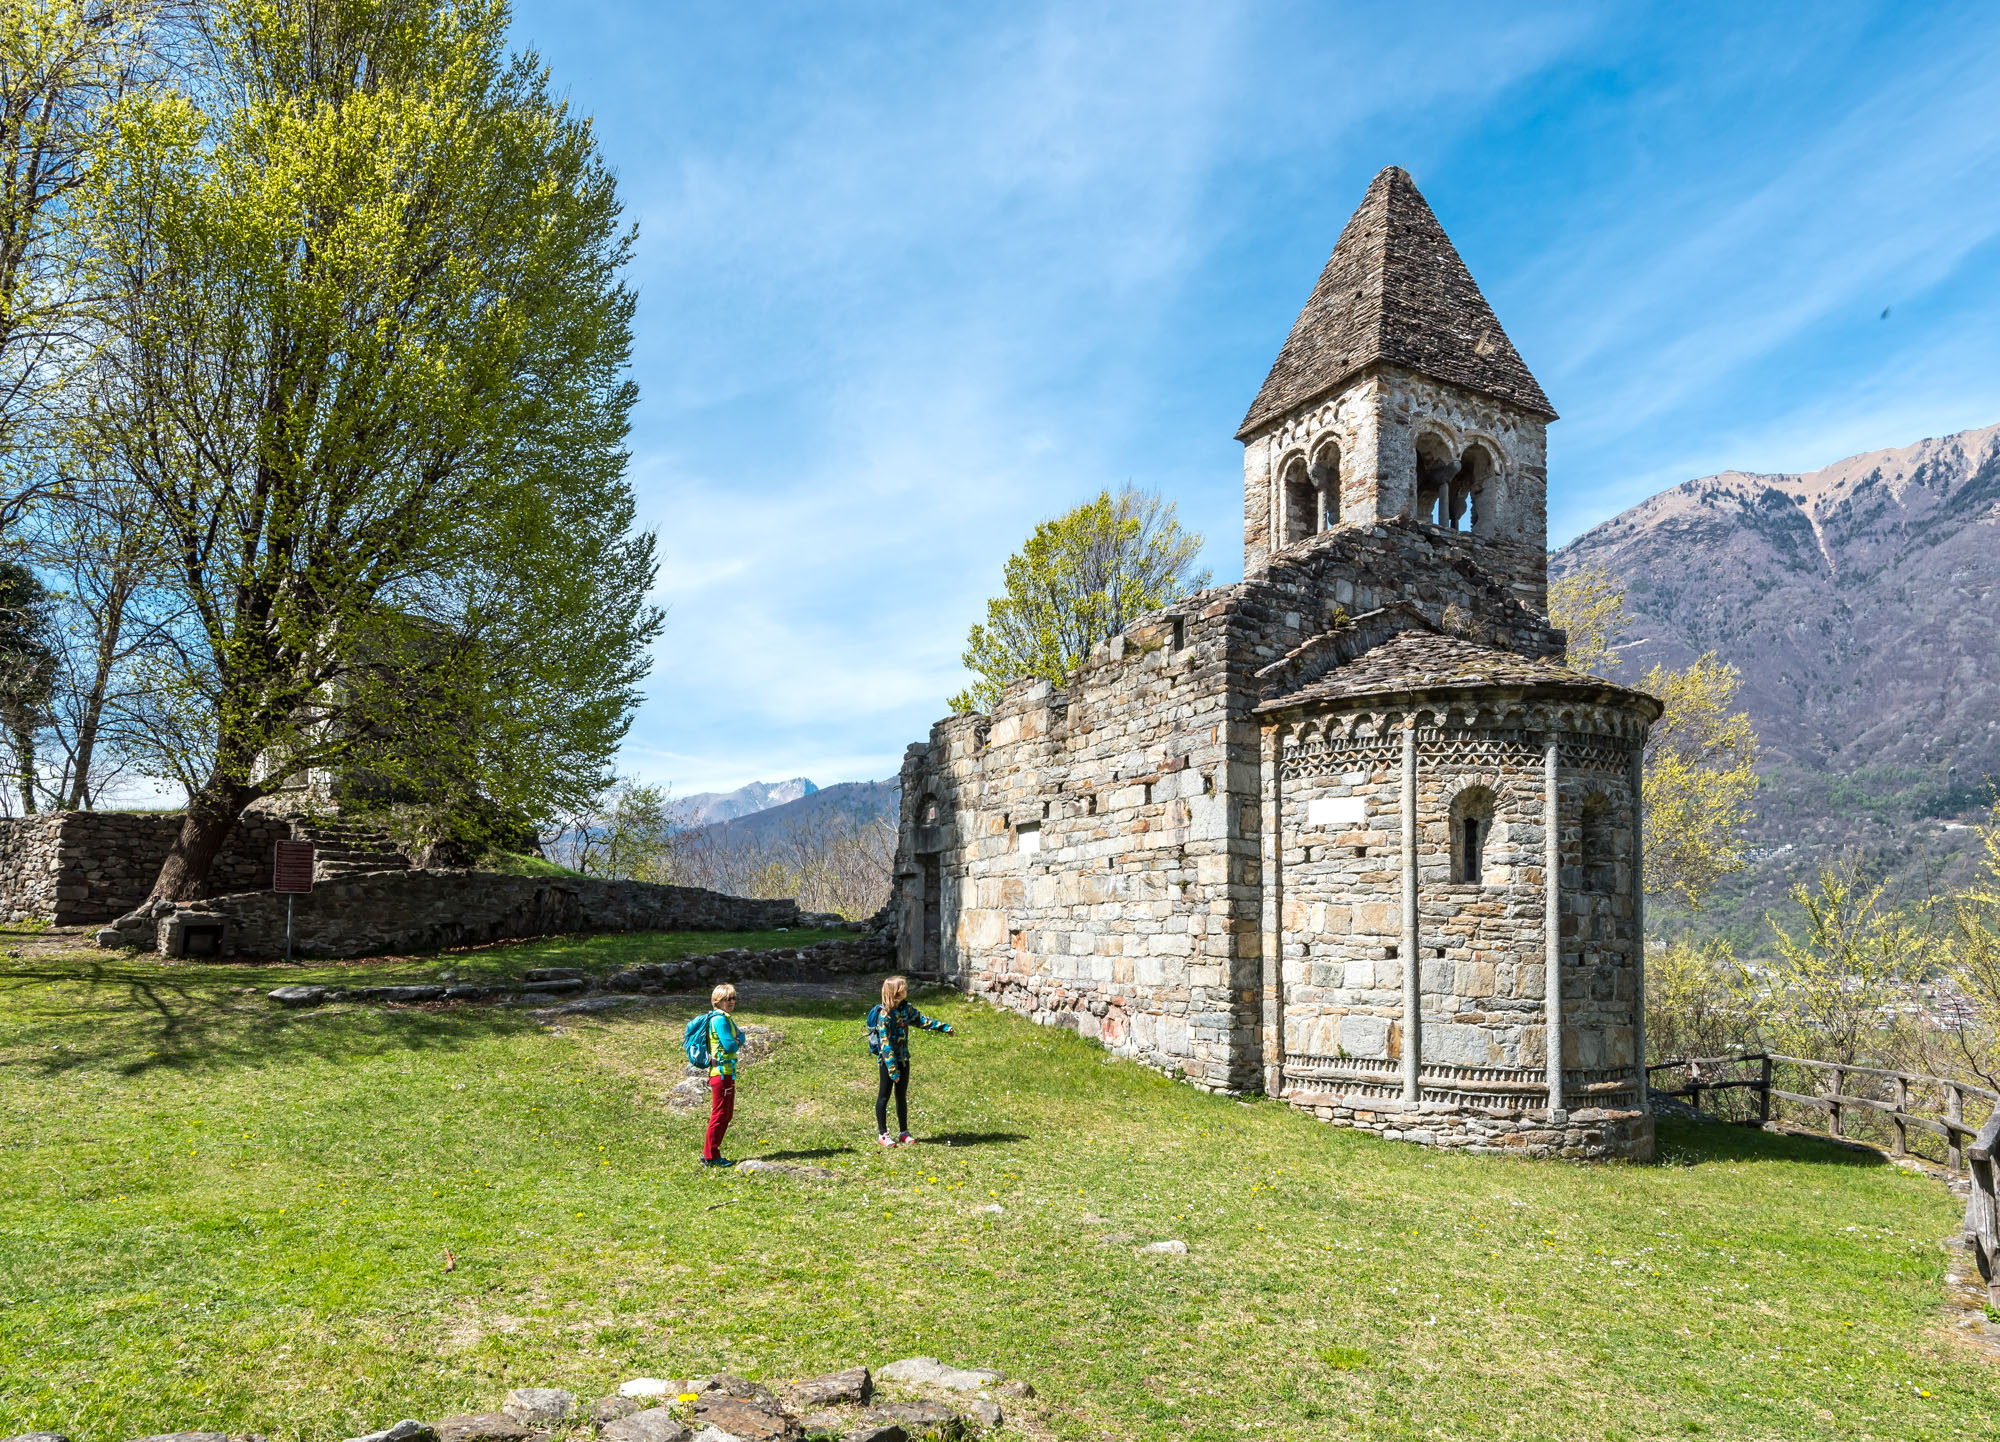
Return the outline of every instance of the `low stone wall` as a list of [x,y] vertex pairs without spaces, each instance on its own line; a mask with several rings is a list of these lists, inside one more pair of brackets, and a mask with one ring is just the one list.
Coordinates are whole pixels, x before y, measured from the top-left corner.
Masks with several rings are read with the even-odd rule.
[[[813,921],[791,899],[744,899],[698,888],[585,878],[521,877],[471,871],[434,869],[362,874],[315,883],[314,891],[295,900],[293,954],[302,957],[339,958],[418,952],[559,934],[631,931],[754,931],[804,927]],[[200,918],[215,917],[224,922],[224,955],[278,957],[285,952],[287,897],[265,891],[221,896],[193,903],[162,903],[132,940],[166,950],[169,938]]]
[[[78,811],[0,820],[0,914],[11,920],[33,920],[64,924],[105,923],[135,908],[151,888],[182,824],[181,814]],[[239,891],[270,886],[275,842],[292,834],[289,820],[251,814],[240,819],[211,870],[212,885],[220,890]]]
[[600,976],[581,968],[538,968],[528,970],[519,982],[480,984],[460,980],[448,969],[433,982],[338,987],[318,984],[286,984],[267,993],[270,1000],[294,1009],[336,1002],[395,1005],[443,1002],[517,1005],[551,1009],[536,1016],[607,1010],[634,1000],[703,994],[714,982],[824,982],[833,977],[881,974],[894,960],[894,940],[884,931],[863,936],[821,941],[795,948],[758,951],[736,948],[637,965]]
[[1510,1110],[1428,1102],[1411,1107],[1399,1102],[1293,1088],[1284,1097],[1289,1104],[1326,1122],[1366,1131],[1388,1139],[1478,1153],[1597,1160],[1619,1159],[1648,1162],[1654,1159],[1654,1130],[1652,1114],[1637,1107],[1584,1108],[1562,1112]]

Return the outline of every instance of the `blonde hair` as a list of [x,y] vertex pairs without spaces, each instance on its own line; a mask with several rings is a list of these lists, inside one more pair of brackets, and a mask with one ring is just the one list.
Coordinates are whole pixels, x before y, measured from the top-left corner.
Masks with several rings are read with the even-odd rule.
[[898,975],[886,978],[882,983],[881,994],[881,1005],[887,1009],[892,1009],[908,996],[908,983],[905,977]]
[[716,1006],[726,1000],[733,1000],[736,996],[736,988],[731,984],[726,982],[716,985],[713,989],[711,995],[711,1005]]

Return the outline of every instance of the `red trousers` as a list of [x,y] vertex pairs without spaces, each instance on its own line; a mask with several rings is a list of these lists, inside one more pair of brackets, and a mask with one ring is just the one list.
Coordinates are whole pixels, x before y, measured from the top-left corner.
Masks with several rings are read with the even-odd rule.
[[733,1077],[711,1076],[710,1081],[712,1103],[711,1114],[706,1133],[703,1157],[706,1161],[720,1158],[723,1138],[733,1117],[735,1089]]

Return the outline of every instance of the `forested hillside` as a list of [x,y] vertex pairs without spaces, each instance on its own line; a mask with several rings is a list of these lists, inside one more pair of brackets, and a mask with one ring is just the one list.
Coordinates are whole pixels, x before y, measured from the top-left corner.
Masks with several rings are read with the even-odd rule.
[[2000,760],[2000,425],[1848,458],[1808,475],[1726,473],[1685,482],[1634,507],[1564,546],[1551,560],[1556,575],[1593,563],[1624,579],[1632,625],[1619,678],[1634,683],[1655,662],[1675,667],[1710,649],[1743,671],[1742,694],[1765,748],[1758,813],[1759,864],[1717,894],[1715,920],[1743,932],[1798,874],[1830,850],[1857,847],[1908,892],[1961,870],[1972,833],[1961,825],[1990,802]]

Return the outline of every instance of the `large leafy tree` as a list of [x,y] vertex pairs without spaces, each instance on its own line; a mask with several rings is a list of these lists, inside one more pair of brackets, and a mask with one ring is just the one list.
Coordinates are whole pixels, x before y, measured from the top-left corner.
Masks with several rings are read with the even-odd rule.
[[[1756,790],[1757,740],[1748,714],[1734,709],[1741,674],[1710,651],[1679,671],[1653,666],[1639,686],[1660,699],[1666,710],[1649,735],[1644,757],[1644,872],[1647,890],[1697,906],[1719,879],[1745,866],[1750,805]],[[1609,679],[1622,663],[1617,651],[1628,624],[1622,584],[1604,568],[1590,565],[1556,580],[1549,589],[1550,619],[1568,632],[1569,665]]]
[[986,621],[972,626],[962,660],[977,679],[947,702],[956,713],[991,709],[1009,681],[1034,675],[1061,686],[1093,648],[1145,612],[1162,607],[1207,584],[1210,573],[1194,568],[1204,538],[1180,526],[1173,503],[1128,486],[1113,495],[1110,491],[1036,527],[1021,551],[1005,563],[1005,594],[988,602]]
[[633,532],[624,443],[634,390],[625,376],[633,299],[617,278],[632,243],[589,125],[552,96],[535,56],[507,54],[502,0],[217,0],[195,9],[177,90],[119,105],[115,139],[90,196],[94,267],[108,302],[110,337],[98,374],[91,435],[103,459],[143,495],[162,558],[139,744],[148,769],[187,786],[190,806],[152,897],[199,897],[211,862],[244,807],[315,769],[362,770],[380,783],[479,796],[528,818],[580,803],[603,785],[660,617],[644,600],[654,572],[653,537]]
[[158,0],[12,0],[0,6],[0,541],[6,541],[25,510],[50,493],[61,481],[53,455],[60,442],[68,385],[97,341],[91,295],[78,261],[73,223],[77,194],[86,186],[113,106],[157,78],[161,67],[153,48]]

